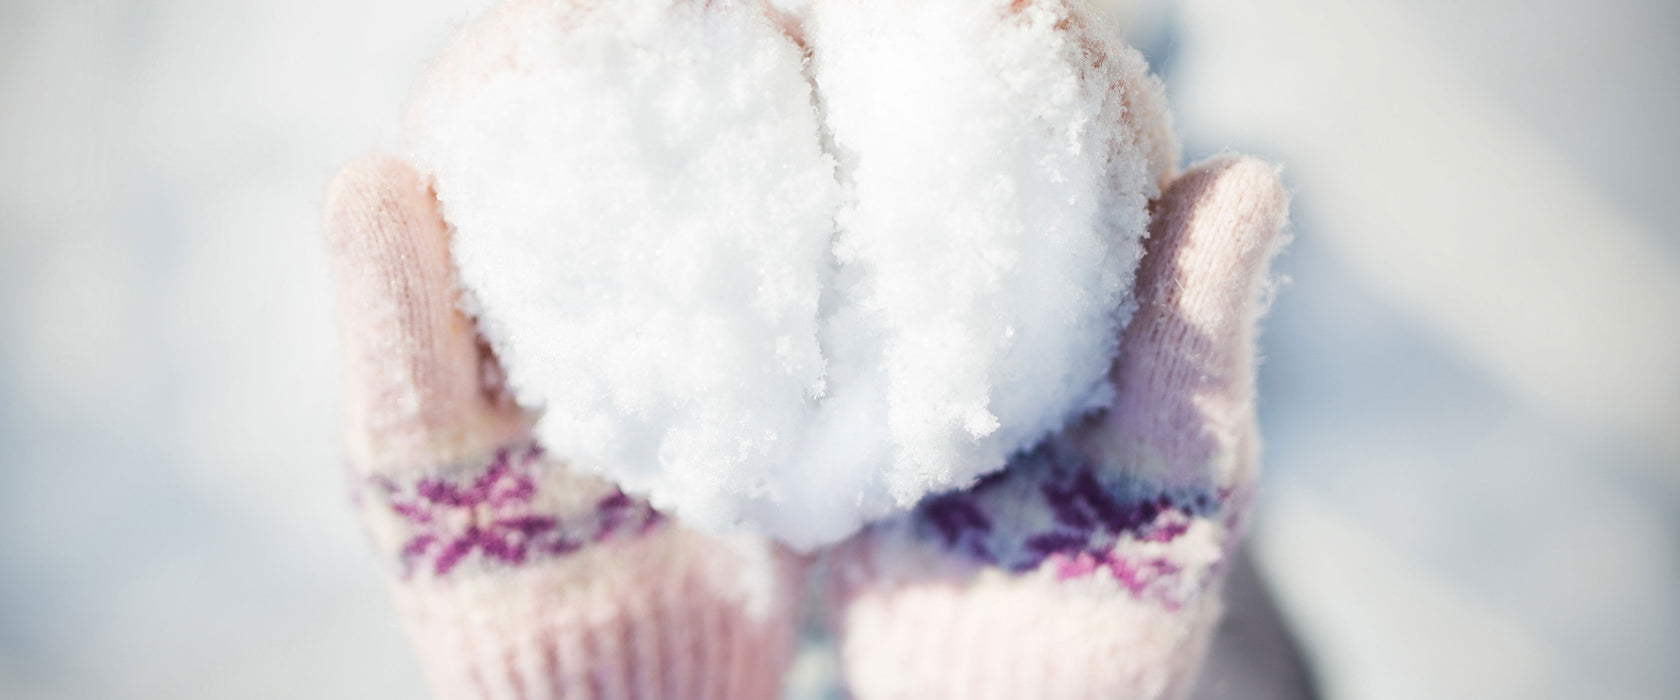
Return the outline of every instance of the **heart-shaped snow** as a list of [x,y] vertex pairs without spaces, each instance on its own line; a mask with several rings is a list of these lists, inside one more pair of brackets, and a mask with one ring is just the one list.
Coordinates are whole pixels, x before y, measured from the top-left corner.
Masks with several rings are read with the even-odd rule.
[[831,542],[928,494],[966,485],[1110,398],[1107,370],[1112,363],[1152,198],[1176,157],[1154,85],[1137,54],[1107,37],[1068,0],[817,0],[792,17],[747,0],[602,2],[525,2],[491,11],[439,61],[410,114],[415,161],[430,173],[453,233],[453,255],[480,322],[522,404],[542,410],[537,434],[549,450],[651,498],[654,505],[708,531],[755,530],[804,548]]

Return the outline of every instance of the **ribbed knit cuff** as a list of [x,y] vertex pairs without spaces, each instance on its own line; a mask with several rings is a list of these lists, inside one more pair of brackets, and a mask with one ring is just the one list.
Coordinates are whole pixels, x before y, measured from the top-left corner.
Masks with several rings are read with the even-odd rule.
[[1188,693],[1220,613],[1219,583],[1235,530],[1229,492],[1163,490],[1094,463],[1074,448],[1053,441],[973,489],[931,499],[907,517],[872,527],[832,555],[829,580],[845,675],[857,699],[1036,698],[1048,700],[1167,700]]
[[586,698],[592,700],[768,699],[777,697],[793,636],[788,567],[771,551],[746,547],[717,551],[717,541],[673,530],[630,541],[609,543],[542,566],[461,580],[397,583],[397,605],[411,632],[431,686],[440,698]]
[[1222,609],[1215,589],[1176,609],[1133,596],[1116,580],[1100,575],[1074,580],[1064,580],[1048,569],[1025,575],[990,569],[970,578],[902,580],[855,589],[846,596],[841,621],[844,671],[854,697],[860,700],[912,699],[923,700],[959,699],[1159,700],[1183,697],[1189,691]]
[[686,531],[596,479],[573,476],[529,445],[504,449],[484,461],[400,479],[365,478],[357,496],[376,541],[392,564],[396,605],[413,639],[430,685],[439,698],[560,698],[670,700],[704,698],[756,700],[777,697],[793,640],[793,602],[800,593],[798,564],[790,555],[760,539],[711,537]]

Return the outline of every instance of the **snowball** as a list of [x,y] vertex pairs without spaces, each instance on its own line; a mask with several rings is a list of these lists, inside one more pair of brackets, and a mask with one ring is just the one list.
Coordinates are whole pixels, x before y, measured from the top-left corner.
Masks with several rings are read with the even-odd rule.
[[1111,397],[1106,377],[1130,303],[1128,289],[1162,167],[1152,139],[1121,116],[1149,85],[1136,55],[1086,31],[1088,21],[1061,2],[996,0],[856,0],[798,3],[797,16],[810,59],[758,2],[644,0],[595,4],[524,3],[481,20],[422,86],[409,128],[416,161],[430,173],[453,234],[454,258],[483,332],[497,351],[520,402],[541,412],[537,436],[553,452],[610,478],[695,527],[714,532],[757,530],[804,549],[831,542],[930,493],[963,487]]

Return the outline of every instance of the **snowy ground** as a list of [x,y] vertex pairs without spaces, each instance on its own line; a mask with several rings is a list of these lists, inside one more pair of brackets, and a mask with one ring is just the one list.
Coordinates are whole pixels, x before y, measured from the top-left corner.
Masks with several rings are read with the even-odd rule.
[[[1138,39],[1164,70],[1192,156],[1232,147],[1283,161],[1296,197],[1295,244],[1280,263],[1289,276],[1263,342],[1268,493],[1255,534],[1256,554],[1332,698],[1673,698],[1680,689],[1680,414],[1680,184],[1670,170],[1680,153],[1680,6],[1649,0],[1454,3],[1443,0],[1187,0],[1141,8]],[[300,0],[294,3],[29,1],[0,3],[0,696],[22,698],[419,697],[424,691],[343,493],[331,297],[317,219],[321,188],[336,166],[363,148],[389,142],[408,82],[475,0]]]

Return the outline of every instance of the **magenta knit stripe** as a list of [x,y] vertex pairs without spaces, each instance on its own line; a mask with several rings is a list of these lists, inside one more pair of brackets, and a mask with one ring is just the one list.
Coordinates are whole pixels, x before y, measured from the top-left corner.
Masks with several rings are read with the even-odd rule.
[[661,524],[662,517],[645,503],[615,490],[588,509],[573,513],[545,511],[540,493],[548,482],[543,476],[555,466],[545,460],[541,447],[532,443],[498,450],[487,462],[405,481],[383,476],[366,477],[357,499],[363,507],[382,507],[394,515],[404,530],[396,556],[405,580],[419,571],[445,577],[467,561],[492,566],[517,566],[569,554],[622,533],[643,533]]

